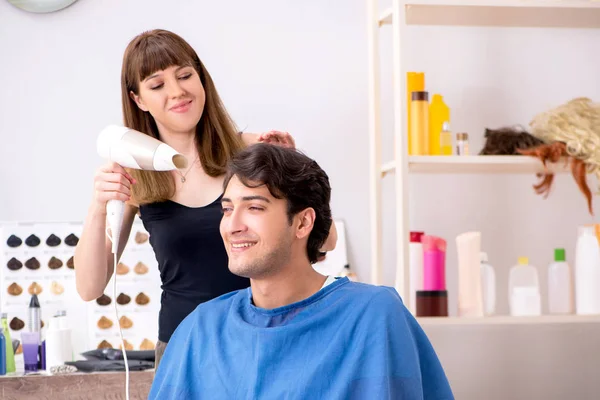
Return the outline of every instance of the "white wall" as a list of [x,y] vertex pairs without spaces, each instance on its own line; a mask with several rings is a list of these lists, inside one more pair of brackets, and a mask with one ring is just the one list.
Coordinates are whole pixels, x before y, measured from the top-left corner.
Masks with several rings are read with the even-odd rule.
[[[139,0],[81,0],[59,13],[44,15],[25,14],[5,1],[0,2],[0,164],[0,220],[83,220],[91,195],[93,170],[102,162],[95,154],[95,135],[106,124],[120,122],[119,75],[122,53],[129,39],[143,30],[160,27],[176,31],[191,42],[209,69],[225,102],[240,128],[255,131],[274,129],[287,130],[295,136],[298,146],[320,162],[332,178],[334,215],[346,221],[351,263],[363,280],[369,281],[369,263],[366,11],[366,0],[335,1],[227,1],[211,2]],[[481,148],[483,128],[528,122],[534,114],[583,94],[600,102],[599,54],[600,30],[500,29],[426,28],[410,28],[409,68],[425,71],[428,91],[442,93],[452,109],[452,129],[470,132],[472,150]],[[541,278],[555,246],[566,246],[568,259],[572,262],[577,225],[595,220],[586,213],[585,203],[569,175],[558,178],[551,197],[545,201],[532,192],[535,176],[414,176],[410,178],[411,228],[435,233],[449,240],[448,279],[453,313],[456,307],[455,235],[474,228],[483,231],[483,244],[498,274],[500,312],[507,313],[505,289],[508,269],[520,255],[526,255],[540,268]],[[554,398],[551,393],[580,393],[569,398],[588,399],[592,389],[600,389],[585,369],[598,370],[599,350],[588,348],[596,333],[575,328],[580,336],[558,335],[553,327],[539,328],[534,335],[522,335],[519,330],[429,330],[459,398],[493,398],[487,389],[500,396],[504,387],[509,398]],[[386,160],[392,156],[391,36],[389,28],[382,29],[382,61]],[[386,216],[384,220],[385,284],[394,283],[394,196],[393,178],[384,182]],[[561,365],[580,366],[583,378],[578,381],[561,378]],[[468,350],[468,338],[475,338],[489,349],[482,353]],[[517,390],[526,381],[547,391]],[[554,358],[547,353],[557,348],[573,349]],[[543,354],[548,364],[525,364],[540,359]],[[536,377],[555,377],[543,385]],[[527,365],[540,369],[534,377]],[[576,356],[581,353],[594,354],[586,359]],[[431,188],[437,195],[426,197]]]

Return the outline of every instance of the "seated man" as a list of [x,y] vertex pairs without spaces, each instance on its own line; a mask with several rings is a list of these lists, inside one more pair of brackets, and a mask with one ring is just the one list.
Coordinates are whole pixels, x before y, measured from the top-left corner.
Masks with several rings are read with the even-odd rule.
[[234,273],[251,279],[251,288],[230,293],[198,306],[178,327],[168,344],[151,388],[149,399],[325,399],[409,399],[454,399],[442,367],[429,341],[394,289],[320,275],[313,267],[331,225],[329,178],[318,164],[295,150],[257,143],[243,151],[231,162],[224,181],[223,210],[221,233],[229,258],[229,268]]

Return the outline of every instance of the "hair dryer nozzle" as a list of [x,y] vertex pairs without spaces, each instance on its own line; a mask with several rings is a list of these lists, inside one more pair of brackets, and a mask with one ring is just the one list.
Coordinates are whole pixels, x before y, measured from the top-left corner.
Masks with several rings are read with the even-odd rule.
[[112,125],[102,130],[97,140],[97,150],[99,155],[124,167],[143,170],[166,171],[187,167],[187,159],[172,148],[163,142],[143,133],[121,126]]

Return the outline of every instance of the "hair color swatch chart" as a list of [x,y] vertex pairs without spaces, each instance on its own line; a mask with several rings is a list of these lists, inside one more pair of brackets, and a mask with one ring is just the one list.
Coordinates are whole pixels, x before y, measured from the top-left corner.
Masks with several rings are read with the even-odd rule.
[[[88,312],[90,348],[121,348],[119,333],[119,326],[122,330],[126,350],[154,350],[158,336],[158,313],[160,308],[161,282],[157,264],[154,253],[149,242],[149,235],[137,218],[132,227],[131,233],[124,251],[115,269],[115,273],[109,282],[102,296],[89,303],[89,314]],[[114,291],[114,282],[115,276],[117,285],[116,297]],[[115,312],[115,304],[118,311],[118,320]]]
[[[157,338],[161,290],[160,278],[154,254],[149,242],[149,235],[136,217],[127,246],[116,269],[117,297],[113,293],[113,275],[102,296],[87,303],[80,298],[76,290],[74,255],[83,227],[81,222],[0,223],[0,311],[7,314],[12,339],[20,339],[20,333],[29,331],[29,303],[33,294],[37,295],[41,306],[42,340],[50,317],[62,310],[66,311],[68,323],[72,331],[71,336],[75,359],[80,359],[80,352],[105,347],[120,348],[119,325],[121,326],[127,350],[154,349]],[[115,319],[115,301],[119,312],[119,320]]]

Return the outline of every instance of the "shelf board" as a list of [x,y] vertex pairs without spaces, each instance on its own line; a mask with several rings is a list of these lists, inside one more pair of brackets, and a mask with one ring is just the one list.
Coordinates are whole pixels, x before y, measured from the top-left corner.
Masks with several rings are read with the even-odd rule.
[[541,161],[535,158],[528,156],[484,156],[474,155],[472,156],[408,156],[409,173],[462,174],[477,174],[484,173],[507,174],[532,174],[543,173],[548,171],[554,173],[562,173],[569,172],[568,167],[564,161],[556,164],[548,164],[548,170],[546,171]]
[[[522,27],[572,28],[600,28],[600,0],[449,0],[410,0],[402,2],[406,10],[406,25],[469,26]],[[393,19],[392,9],[388,9],[380,16],[379,25],[391,24]]]
[[540,316],[535,316],[531,317],[527,316],[520,317],[508,316],[472,317],[416,317],[419,324],[423,326],[448,326],[457,325],[461,326],[468,325],[528,325],[551,324],[564,324],[587,323],[600,323],[600,315],[544,315]]

